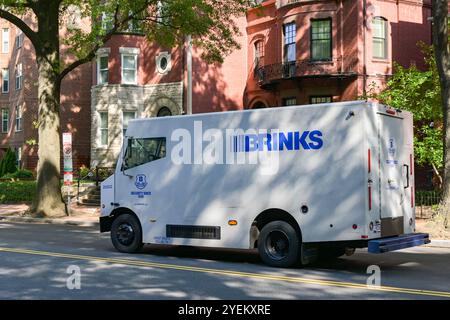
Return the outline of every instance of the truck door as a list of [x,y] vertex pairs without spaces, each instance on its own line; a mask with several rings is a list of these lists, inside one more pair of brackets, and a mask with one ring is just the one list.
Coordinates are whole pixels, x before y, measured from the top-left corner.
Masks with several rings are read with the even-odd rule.
[[143,233],[146,226],[142,221],[149,222],[143,218],[148,216],[153,219],[159,211],[155,202],[154,197],[161,189],[160,182],[166,162],[162,159],[166,157],[166,137],[133,138],[129,137],[127,141],[120,170],[117,172],[115,181],[116,187],[115,202],[121,207],[129,208],[137,214],[143,224]]
[[404,138],[403,118],[399,116],[392,116],[387,114],[379,113],[380,127],[379,125],[380,171],[380,194],[381,236],[383,237],[404,234],[404,212],[405,188],[409,187],[407,179],[409,179],[408,172],[409,159],[407,159],[404,144],[405,136]]

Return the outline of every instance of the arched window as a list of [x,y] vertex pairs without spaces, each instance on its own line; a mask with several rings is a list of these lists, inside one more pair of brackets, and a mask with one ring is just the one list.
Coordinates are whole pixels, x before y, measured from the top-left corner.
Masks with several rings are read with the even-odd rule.
[[264,66],[264,59],[265,53],[264,40],[259,40],[254,43],[255,61],[255,67],[259,67]]
[[387,59],[388,54],[387,53],[387,20],[381,17],[375,17],[372,21],[372,40],[373,44],[372,46],[373,58],[380,59]]
[[162,117],[171,116],[172,114],[172,113],[168,107],[163,107],[161,108],[160,108],[157,114],[157,117]]
[[259,109],[266,108],[266,105],[261,101],[256,101],[258,102],[254,103],[252,109]]

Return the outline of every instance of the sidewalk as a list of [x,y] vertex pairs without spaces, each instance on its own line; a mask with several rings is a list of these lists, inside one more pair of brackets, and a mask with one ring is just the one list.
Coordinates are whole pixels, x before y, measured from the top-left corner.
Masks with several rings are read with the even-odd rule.
[[63,224],[92,227],[97,227],[100,210],[99,208],[73,204],[71,206],[71,215],[69,216],[58,218],[33,218],[24,214],[28,210],[29,206],[25,204],[0,204],[0,222],[11,222],[34,223]]

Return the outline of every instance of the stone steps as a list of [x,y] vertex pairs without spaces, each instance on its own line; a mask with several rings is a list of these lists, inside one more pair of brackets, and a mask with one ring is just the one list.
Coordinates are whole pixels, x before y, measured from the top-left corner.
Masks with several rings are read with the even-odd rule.
[[91,187],[86,190],[86,194],[80,198],[80,203],[83,205],[96,207],[100,207],[101,203],[100,202],[100,187],[92,186],[94,187]]

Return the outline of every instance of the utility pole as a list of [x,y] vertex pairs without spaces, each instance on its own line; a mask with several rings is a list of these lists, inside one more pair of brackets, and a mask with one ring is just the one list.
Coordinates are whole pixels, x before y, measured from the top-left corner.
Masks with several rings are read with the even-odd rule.
[[187,110],[186,111],[188,115],[192,115],[192,39],[191,35],[187,35],[189,36],[186,36],[186,48],[187,54],[186,52],[187,76],[187,96],[186,94],[187,101],[186,106]]

